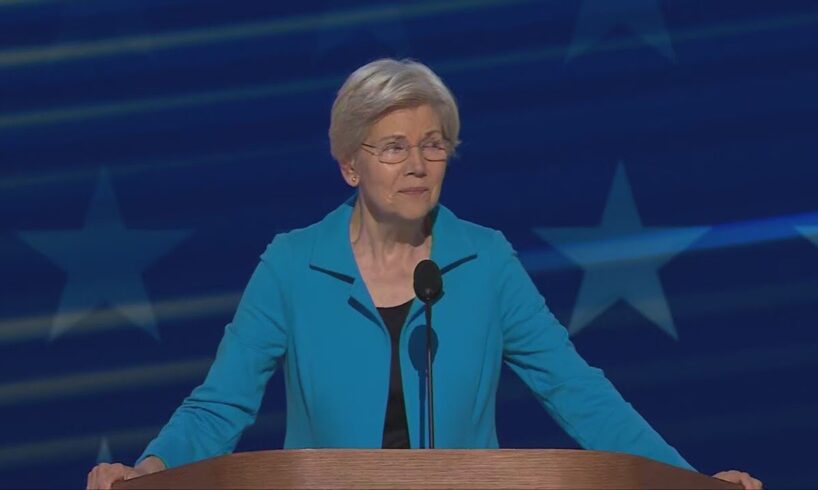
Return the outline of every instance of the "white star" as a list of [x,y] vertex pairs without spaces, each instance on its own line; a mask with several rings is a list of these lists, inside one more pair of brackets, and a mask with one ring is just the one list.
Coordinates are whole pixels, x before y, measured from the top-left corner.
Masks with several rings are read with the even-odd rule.
[[677,340],[678,336],[657,272],[658,268],[707,232],[710,227],[643,227],[623,165],[619,163],[602,218],[602,224],[596,227],[556,228],[533,228],[534,232],[582,267],[585,271],[569,326],[569,332],[574,336],[602,313],[619,300],[624,300],[671,337]]
[[137,230],[125,228],[110,183],[107,171],[103,167],[82,230],[19,231],[21,238],[63,269],[68,276],[48,339],[53,340],[67,331],[94,309],[104,305],[109,306],[158,340],[158,334],[154,314],[141,276],[145,268],[176,245],[189,234],[189,230]]
[[587,53],[617,26],[623,25],[628,27],[645,43],[653,47],[669,60],[675,60],[675,55],[667,28],[657,0],[583,0],[573,38],[566,54],[565,60],[569,61],[576,57]]

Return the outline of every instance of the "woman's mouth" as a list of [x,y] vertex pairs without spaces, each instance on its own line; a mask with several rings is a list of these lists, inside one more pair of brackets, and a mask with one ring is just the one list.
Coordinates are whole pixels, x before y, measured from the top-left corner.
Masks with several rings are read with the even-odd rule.
[[424,187],[413,187],[409,188],[402,189],[398,192],[405,194],[415,196],[420,195],[428,191],[428,188]]

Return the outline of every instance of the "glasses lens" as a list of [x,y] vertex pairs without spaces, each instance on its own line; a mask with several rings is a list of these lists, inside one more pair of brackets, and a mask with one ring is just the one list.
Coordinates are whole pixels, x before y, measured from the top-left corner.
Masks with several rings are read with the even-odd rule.
[[[389,164],[398,164],[404,162],[409,156],[410,149],[414,146],[395,142],[386,145],[376,150],[379,159],[382,163]],[[418,145],[423,158],[428,161],[445,161],[448,156],[448,149],[444,142],[432,142]]]
[[387,148],[382,151],[380,155],[380,161],[384,163],[392,164],[400,163],[408,158],[408,149],[401,147],[394,147],[392,148]]
[[422,153],[424,158],[429,161],[441,161],[447,159],[447,151],[445,147],[438,145],[432,145],[428,146],[422,146]]

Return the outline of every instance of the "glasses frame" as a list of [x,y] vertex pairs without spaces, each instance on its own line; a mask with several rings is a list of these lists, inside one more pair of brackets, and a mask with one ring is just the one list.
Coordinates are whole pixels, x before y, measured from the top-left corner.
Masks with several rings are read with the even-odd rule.
[[411,149],[416,147],[420,149],[420,154],[423,159],[430,162],[440,162],[447,161],[450,156],[450,145],[448,141],[442,138],[442,140],[445,146],[446,156],[441,159],[430,159],[425,156],[423,152],[423,145],[429,142],[425,141],[415,144],[406,146],[406,154],[404,158],[398,161],[384,161],[382,156],[384,151],[384,148],[362,142],[361,147],[368,153],[377,157],[380,163],[387,165],[397,165],[403,163],[408,159]]

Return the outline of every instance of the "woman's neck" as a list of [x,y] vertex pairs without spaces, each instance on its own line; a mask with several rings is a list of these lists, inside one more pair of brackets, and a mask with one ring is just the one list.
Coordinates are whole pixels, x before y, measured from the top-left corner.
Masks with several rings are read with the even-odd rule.
[[431,242],[431,228],[428,224],[428,219],[423,219],[416,222],[408,221],[394,221],[379,217],[369,211],[360,197],[356,202],[350,222],[350,238],[353,250],[357,258],[363,259],[368,263],[378,268],[389,268],[402,264],[410,264],[412,268],[416,262],[429,257]]

